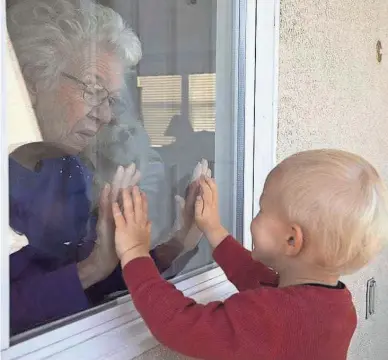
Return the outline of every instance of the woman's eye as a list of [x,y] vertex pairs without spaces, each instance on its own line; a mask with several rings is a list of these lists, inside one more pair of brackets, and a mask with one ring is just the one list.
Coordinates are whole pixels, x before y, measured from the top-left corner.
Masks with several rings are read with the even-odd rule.
[[117,119],[116,118],[112,118],[110,122],[109,123],[110,126],[118,126],[119,124]]

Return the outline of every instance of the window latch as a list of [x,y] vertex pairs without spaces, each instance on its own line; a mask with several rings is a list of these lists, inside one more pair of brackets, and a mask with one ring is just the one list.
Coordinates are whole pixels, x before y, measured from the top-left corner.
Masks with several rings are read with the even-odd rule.
[[376,296],[376,282],[374,278],[372,278],[367,281],[366,302],[366,319],[370,318],[371,316],[375,314],[376,308],[375,310]]

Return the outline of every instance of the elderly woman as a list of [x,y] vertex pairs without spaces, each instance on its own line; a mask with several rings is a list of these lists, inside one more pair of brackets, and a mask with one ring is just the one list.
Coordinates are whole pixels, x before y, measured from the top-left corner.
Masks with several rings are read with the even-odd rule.
[[[98,201],[94,201],[92,180],[97,178],[94,173],[101,166],[109,169],[113,154],[106,147],[96,148],[96,135],[105,131],[104,141],[109,143],[106,133],[110,127],[115,127],[122,113],[120,94],[125,87],[124,75],[136,65],[141,56],[140,41],[113,10],[96,4],[83,2],[82,10],[66,0],[24,0],[10,7],[7,14],[8,29],[33,105],[44,142],[24,145],[10,155],[9,165],[10,181],[10,225],[17,232],[26,236],[29,244],[11,255],[11,332],[15,334],[86,309],[104,300],[107,295],[125,289],[114,248],[110,204],[118,195],[120,188],[131,186],[139,181],[140,174],[131,163],[145,157],[143,149],[137,156],[128,153],[130,159],[114,173],[106,170],[103,177],[113,178],[112,185],[103,187]],[[189,188],[186,203],[180,198],[183,223],[168,241],[154,248],[151,254],[162,273],[183,251],[190,250],[183,259],[182,265],[193,255],[201,235],[193,224],[192,208],[197,188],[193,181]],[[208,172],[205,161],[196,168],[196,174]],[[124,134],[120,141],[124,143],[133,140]],[[91,160],[90,151],[93,146],[97,155]],[[144,170],[143,177],[147,183],[147,174],[153,171]],[[88,158],[93,166],[88,166],[83,159]],[[98,180],[95,188],[100,189],[102,183]],[[100,162],[104,154],[107,162]],[[145,130],[137,126],[138,131]]]

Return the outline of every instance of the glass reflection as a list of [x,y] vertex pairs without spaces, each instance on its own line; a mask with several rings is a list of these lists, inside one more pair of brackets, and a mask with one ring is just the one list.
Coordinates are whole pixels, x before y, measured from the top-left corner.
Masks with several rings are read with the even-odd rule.
[[[151,256],[166,279],[212,262],[207,247],[198,246],[202,235],[193,223],[193,203],[197,189],[196,179],[201,172],[207,172],[214,165],[215,74],[145,75],[137,76],[138,64],[142,57],[142,45],[138,37],[115,10],[89,1],[45,0],[15,1],[7,10],[7,26],[36,116],[43,141],[20,146],[9,155],[10,197],[10,225],[14,232],[27,238],[28,243],[10,254],[11,292],[11,333],[16,334],[100,304],[126,289],[114,249],[110,203],[123,188],[138,184],[148,195],[151,219],[153,223]],[[199,89],[205,84],[211,84],[208,98]],[[167,95],[158,99],[156,90]],[[181,93],[182,88],[189,89],[185,96]],[[104,190],[108,182],[111,190]],[[166,91],[174,85],[174,91]],[[210,160],[199,162],[203,158]]]

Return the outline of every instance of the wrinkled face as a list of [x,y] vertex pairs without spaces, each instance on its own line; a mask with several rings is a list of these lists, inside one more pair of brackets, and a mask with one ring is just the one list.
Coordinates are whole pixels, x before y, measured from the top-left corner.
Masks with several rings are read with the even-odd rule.
[[254,249],[251,256],[256,260],[261,262],[267,266],[271,267],[278,270],[283,266],[288,238],[290,236],[288,224],[284,221],[279,213],[277,206],[276,191],[276,180],[268,180],[264,188],[263,193],[260,199],[260,210],[258,214],[253,220],[251,224],[251,230],[253,241]]
[[102,126],[109,124],[112,119],[112,104],[115,98],[119,98],[123,82],[123,68],[119,60],[113,56],[105,53],[96,56],[93,61],[85,57],[73,62],[66,70],[66,74],[96,88],[108,90],[109,96],[97,105],[90,104],[85,99],[84,91],[85,86],[78,81],[62,75],[59,80],[59,84],[54,90],[48,91],[37,89],[34,103],[35,111],[37,116],[43,139],[48,142],[57,143],[69,153],[75,154],[83,150],[95,136]]

